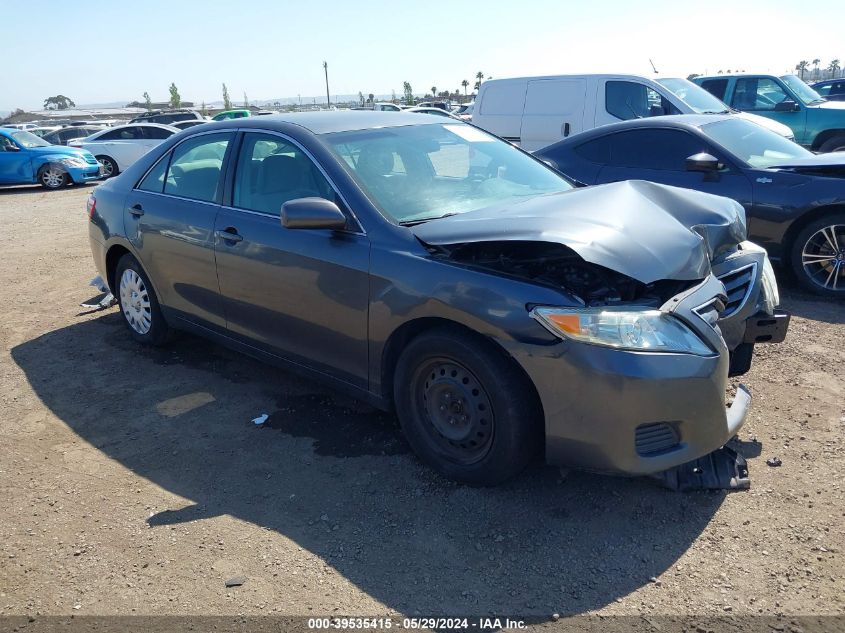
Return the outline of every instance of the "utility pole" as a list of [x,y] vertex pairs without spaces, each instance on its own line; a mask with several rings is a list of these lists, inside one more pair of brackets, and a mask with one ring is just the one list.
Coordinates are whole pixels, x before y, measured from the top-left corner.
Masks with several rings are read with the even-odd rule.
[[327,93],[327,108],[330,109],[330,97],[328,80],[327,69],[327,63],[328,62],[324,61],[323,66],[325,74],[326,87]]

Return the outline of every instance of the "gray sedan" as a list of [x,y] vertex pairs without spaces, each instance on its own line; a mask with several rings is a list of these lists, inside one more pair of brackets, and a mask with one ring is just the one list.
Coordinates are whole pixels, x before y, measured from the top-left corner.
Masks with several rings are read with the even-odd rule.
[[[736,341],[727,344],[719,326],[728,324],[726,283],[771,314],[777,302],[777,286],[769,274],[747,275],[748,270],[770,271],[764,251],[746,242],[743,208],[726,198],[638,181],[578,189],[542,162],[479,129],[458,121],[403,113],[296,113],[214,123],[176,134],[94,192],[89,200],[90,240],[95,265],[116,296],[130,335],[143,345],[165,345],[174,329],[191,331],[251,355],[314,376],[385,409],[394,409],[411,446],[421,458],[448,477],[476,484],[495,484],[516,474],[543,450],[549,463],[627,474],[653,473],[693,460],[722,446],[742,426],[751,400],[746,390],[739,390],[730,408],[723,402]],[[780,336],[759,319],[742,335],[774,341]]]

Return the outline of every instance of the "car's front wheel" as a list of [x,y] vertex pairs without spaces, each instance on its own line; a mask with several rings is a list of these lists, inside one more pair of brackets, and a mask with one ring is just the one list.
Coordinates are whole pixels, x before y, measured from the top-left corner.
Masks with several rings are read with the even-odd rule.
[[503,352],[481,338],[458,329],[444,328],[425,333],[412,340],[400,356],[394,378],[394,399],[402,428],[411,446],[419,457],[448,478],[476,485],[494,485],[506,480],[523,470],[536,455],[542,442],[542,421],[535,391],[526,376]]
[[103,155],[99,155],[95,157],[102,168],[103,178],[107,179],[118,175],[119,169],[115,160],[109,156]]
[[135,257],[127,253],[121,257],[115,270],[114,280],[117,287],[116,297],[125,322],[133,338],[141,344],[154,346],[161,345],[169,339],[170,329],[162,314],[157,297],[147,275]]
[[808,224],[798,234],[792,247],[791,259],[793,269],[800,283],[806,288],[818,294],[835,297],[845,297],[845,214],[830,214]]
[[67,185],[70,181],[68,174],[61,166],[54,164],[48,164],[41,167],[37,176],[40,184],[47,189],[53,190],[60,189]]
[[819,151],[823,153],[845,151],[845,134],[840,134],[828,140],[819,147]]

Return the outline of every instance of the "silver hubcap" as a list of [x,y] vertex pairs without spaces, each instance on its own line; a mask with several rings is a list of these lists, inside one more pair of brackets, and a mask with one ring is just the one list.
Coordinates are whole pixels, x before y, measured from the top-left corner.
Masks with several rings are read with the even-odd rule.
[[106,159],[98,159],[99,164],[102,166],[104,175],[110,178],[113,174],[114,167],[111,161]]
[[49,187],[60,187],[64,182],[65,172],[59,168],[51,166],[42,172],[42,182]]
[[151,312],[149,294],[141,277],[134,270],[128,269],[123,272],[120,283],[120,302],[123,313],[131,328],[139,334],[143,335],[149,332],[151,327]]
[[812,235],[805,244],[802,251],[802,265],[807,276],[817,285],[827,290],[840,291],[845,291],[845,225],[832,225],[823,228]]

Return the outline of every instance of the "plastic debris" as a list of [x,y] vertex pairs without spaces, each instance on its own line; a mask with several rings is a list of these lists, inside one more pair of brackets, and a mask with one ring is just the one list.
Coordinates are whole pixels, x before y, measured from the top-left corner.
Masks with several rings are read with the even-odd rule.
[[259,426],[263,424],[269,419],[269,415],[265,413],[264,413],[259,416],[253,419],[252,422],[257,426]]
[[237,576],[230,578],[225,581],[225,587],[235,587],[242,586],[246,582],[247,578],[244,576]]

